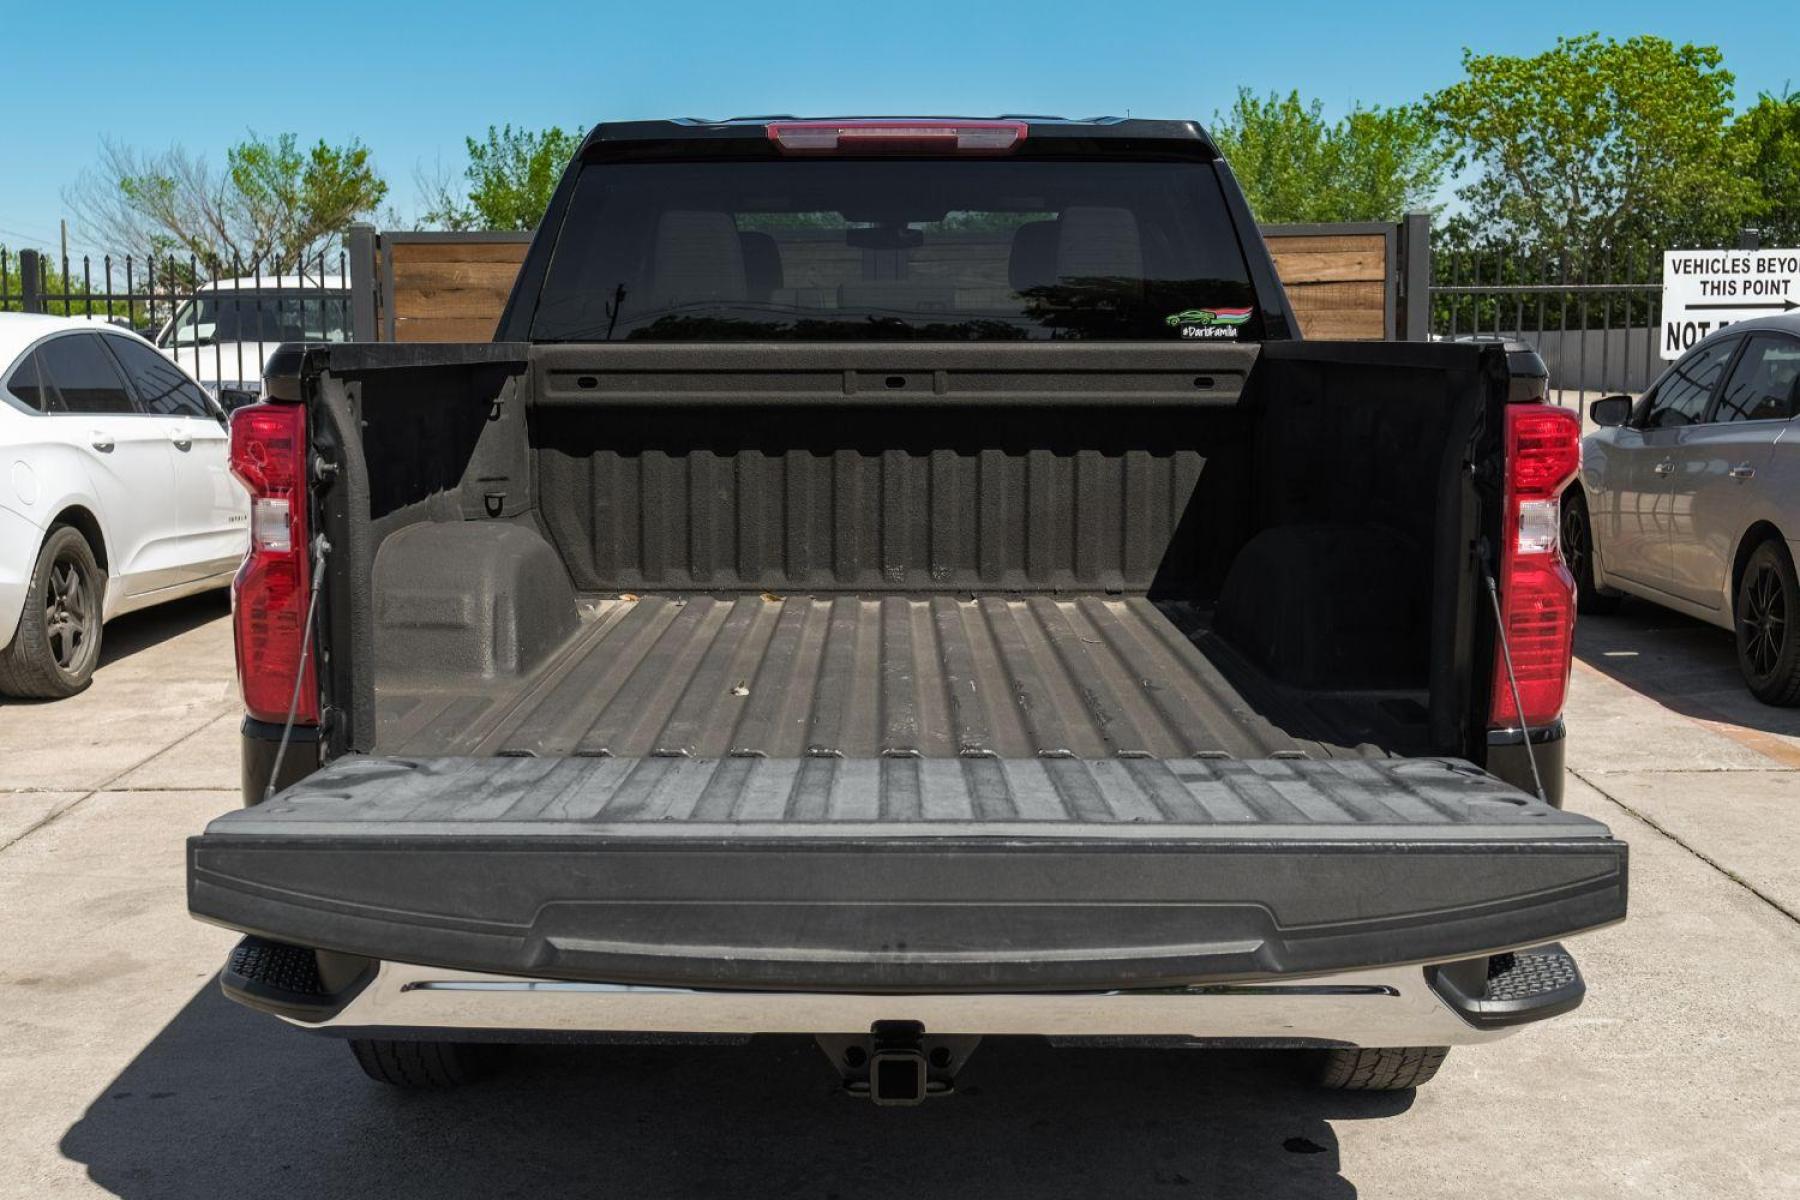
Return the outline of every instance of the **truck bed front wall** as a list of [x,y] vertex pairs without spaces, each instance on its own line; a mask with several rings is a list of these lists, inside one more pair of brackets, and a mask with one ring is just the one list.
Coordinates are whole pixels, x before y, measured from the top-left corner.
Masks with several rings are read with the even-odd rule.
[[[200,917],[276,940],[378,958],[521,976],[677,987],[872,992],[996,992],[1182,985],[1453,959],[1546,942],[1624,917],[1626,848],[1596,823],[1549,808],[1466,766],[1439,761],[1367,762],[952,761],[926,772],[918,760],[689,760],[344,760],[267,804],[221,818],[189,845],[190,908]],[[975,776],[995,817],[932,820]],[[851,785],[867,795],[866,811],[830,819],[829,794]],[[734,810],[767,802],[762,819],[706,819],[690,809]]]

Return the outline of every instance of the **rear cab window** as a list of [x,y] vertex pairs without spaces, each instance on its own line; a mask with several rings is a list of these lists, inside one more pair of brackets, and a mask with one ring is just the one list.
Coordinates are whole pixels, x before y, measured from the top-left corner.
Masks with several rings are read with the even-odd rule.
[[580,169],[529,327],[532,341],[905,340],[1258,340],[1263,336],[1261,311],[1215,168],[1204,162],[838,158],[589,163]]

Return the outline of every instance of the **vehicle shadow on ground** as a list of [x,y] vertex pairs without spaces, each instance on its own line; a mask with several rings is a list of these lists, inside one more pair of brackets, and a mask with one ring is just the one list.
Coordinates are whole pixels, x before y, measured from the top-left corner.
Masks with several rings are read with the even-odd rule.
[[1587,665],[1679,714],[1707,721],[1721,721],[1777,735],[1800,736],[1800,709],[1783,709],[1762,704],[1751,695],[1739,672],[1733,635],[1725,629],[1628,597],[1616,613],[1605,616],[1582,615],[1577,622],[1575,656]]
[[103,633],[99,667],[103,668],[151,648],[228,614],[230,610],[229,592],[223,590],[215,590],[125,615],[107,624]]
[[842,1095],[823,1057],[808,1039],[760,1039],[743,1046],[534,1047],[521,1049],[495,1081],[449,1093],[400,1093],[364,1080],[341,1042],[302,1034],[224,1000],[212,980],[93,1102],[59,1145],[100,1187],[126,1198],[270,1195],[425,1197],[601,1193],[623,1196],[750,1197],[1139,1197],[1181,1187],[1192,1194],[1267,1199],[1354,1197],[1357,1189],[1342,1176],[1332,1121],[1392,1117],[1411,1107],[1413,1094],[1318,1093],[1293,1080],[1287,1053],[1052,1048],[1029,1040],[984,1042],[962,1077],[960,1094],[913,1109],[880,1109]]

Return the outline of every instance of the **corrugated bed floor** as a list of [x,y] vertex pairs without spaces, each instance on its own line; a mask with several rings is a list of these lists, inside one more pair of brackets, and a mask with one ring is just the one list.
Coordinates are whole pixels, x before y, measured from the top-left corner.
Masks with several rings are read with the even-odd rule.
[[805,756],[1187,757],[1272,758],[1374,752],[1341,712],[1272,687],[1206,630],[1203,612],[1135,597],[1103,596],[962,599],[903,597],[780,598],[668,596],[602,600],[572,643],[527,679],[487,683],[453,676],[387,682],[378,691],[380,753],[426,755]]

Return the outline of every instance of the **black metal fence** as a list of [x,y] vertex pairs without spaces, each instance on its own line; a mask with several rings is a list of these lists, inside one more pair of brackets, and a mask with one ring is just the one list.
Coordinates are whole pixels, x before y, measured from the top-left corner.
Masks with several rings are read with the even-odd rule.
[[1439,252],[1431,288],[1432,334],[1439,337],[1497,336],[1520,339],[1536,347],[1548,366],[1553,390],[1597,394],[1643,391],[1663,367],[1658,348],[1662,294],[1660,257],[1647,252],[1603,257],[1595,264],[1574,269],[1503,249]]
[[347,341],[353,338],[348,262],[342,250],[285,262],[272,257],[227,262],[175,255],[62,257],[59,261],[33,250],[10,252],[0,247],[0,310],[72,317],[120,324],[145,335],[213,391],[255,391],[267,354],[284,341]]

